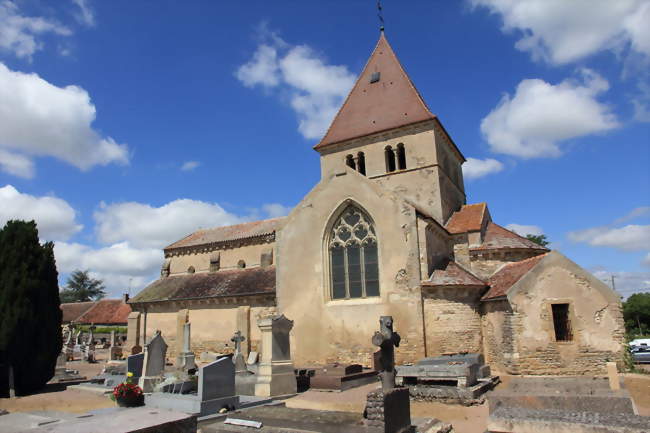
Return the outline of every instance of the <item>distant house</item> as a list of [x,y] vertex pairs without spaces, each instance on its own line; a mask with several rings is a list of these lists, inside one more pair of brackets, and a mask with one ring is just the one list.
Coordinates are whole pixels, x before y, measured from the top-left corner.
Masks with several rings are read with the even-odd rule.
[[131,313],[131,307],[126,303],[128,296],[118,299],[103,299],[98,301],[69,303],[65,303],[61,304],[61,309],[63,313],[62,321],[64,325],[71,322],[84,325],[93,323],[98,326],[126,326],[129,313]]

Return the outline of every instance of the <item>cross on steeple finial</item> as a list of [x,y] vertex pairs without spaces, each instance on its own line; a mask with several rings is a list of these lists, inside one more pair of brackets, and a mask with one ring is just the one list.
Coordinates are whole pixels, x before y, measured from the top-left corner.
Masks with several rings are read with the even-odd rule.
[[381,0],[377,0],[377,5],[378,15],[377,13],[380,23],[380,32],[383,32],[384,30],[384,21],[381,3]]

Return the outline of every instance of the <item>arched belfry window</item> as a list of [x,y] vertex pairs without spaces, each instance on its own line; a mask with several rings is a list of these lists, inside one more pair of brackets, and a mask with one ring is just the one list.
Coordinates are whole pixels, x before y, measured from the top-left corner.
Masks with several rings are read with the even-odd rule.
[[396,168],[395,163],[395,153],[391,147],[387,146],[385,150],[386,172],[394,172]]
[[363,152],[359,152],[357,156],[357,164],[358,172],[363,175],[365,176],[366,174],[365,161],[365,156]]
[[352,155],[347,155],[346,158],[346,165],[351,168],[355,170],[356,170],[356,165],[354,159]]
[[404,144],[400,143],[397,146],[397,168],[400,170],[406,169],[406,158],[405,153]]
[[329,237],[330,278],[332,299],[361,298],[379,296],[378,253],[376,232],[373,223],[367,215],[354,205],[349,205],[338,218],[333,225]]

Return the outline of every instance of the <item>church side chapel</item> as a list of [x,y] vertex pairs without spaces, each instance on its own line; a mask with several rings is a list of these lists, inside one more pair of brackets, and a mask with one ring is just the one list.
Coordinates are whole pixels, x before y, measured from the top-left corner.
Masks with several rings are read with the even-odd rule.
[[246,354],[261,347],[258,319],[279,313],[294,321],[291,344],[294,366],[314,366],[334,362],[371,365],[375,348],[368,337],[375,331],[378,316],[392,316],[401,341],[396,363],[413,363],[425,357],[469,352],[482,354],[493,371],[514,374],[589,374],[606,372],[605,362],[621,360],[624,334],[620,300],[613,290],[560,253],[546,249],[493,222],[487,203],[467,204],[462,168],[465,158],[437,116],[432,113],[409,78],[383,32],[369,60],[322,140],[313,148],[320,154],[321,180],[286,217],[197,231],[165,248],[161,276],[129,302],[134,312],[140,312],[143,336],[152,336],[158,329],[169,343],[171,359],[181,350],[176,344],[188,317],[192,324],[192,352],[233,352],[231,337],[238,330],[244,337],[241,350]]

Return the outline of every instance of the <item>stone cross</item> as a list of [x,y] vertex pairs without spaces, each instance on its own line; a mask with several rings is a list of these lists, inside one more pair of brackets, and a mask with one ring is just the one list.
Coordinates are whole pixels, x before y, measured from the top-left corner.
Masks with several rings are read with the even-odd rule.
[[235,343],[235,353],[241,353],[241,343],[247,339],[245,337],[241,335],[241,331],[237,330],[234,335],[231,339],[231,341]]
[[65,345],[68,346],[74,345],[74,334],[75,326],[72,322],[68,324],[67,324],[65,330],[66,328],[66,333],[67,332]]
[[93,342],[94,338],[94,334],[93,334],[96,327],[93,322],[91,324],[88,329],[89,329],[89,336],[86,344],[90,346]]
[[246,338],[241,335],[241,331],[237,330],[234,335],[230,340],[235,343],[235,350],[233,356],[233,363],[235,364],[235,368],[236,372],[245,371],[247,370],[245,361],[241,352],[241,344]]
[[398,333],[393,331],[393,320],[392,316],[380,316],[380,330],[375,332],[372,338],[372,343],[381,349],[380,358],[381,368],[380,375],[382,383],[382,390],[385,392],[395,388],[395,378],[396,374],[395,370],[394,347],[398,347],[401,339]]

